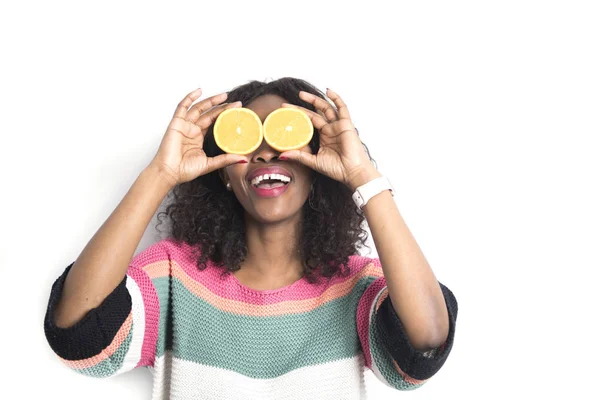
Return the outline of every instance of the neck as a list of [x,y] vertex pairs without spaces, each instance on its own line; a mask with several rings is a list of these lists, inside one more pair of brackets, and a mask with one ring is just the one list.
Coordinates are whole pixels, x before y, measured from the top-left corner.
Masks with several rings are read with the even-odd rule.
[[289,220],[279,222],[275,224],[266,224],[258,222],[246,215],[246,241],[248,249],[248,255],[242,263],[240,274],[266,281],[279,282],[299,279],[302,275],[303,270],[300,247],[301,235],[301,224],[300,213]]

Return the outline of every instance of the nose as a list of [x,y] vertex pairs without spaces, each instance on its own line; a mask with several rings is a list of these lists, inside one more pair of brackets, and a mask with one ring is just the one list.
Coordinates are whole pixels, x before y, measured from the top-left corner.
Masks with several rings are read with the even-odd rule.
[[256,150],[251,158],[252,162],[261,162],[266,163],[277,160],[280,154],[281,153],[274,149],[270,146],[263,140],[260,147]]

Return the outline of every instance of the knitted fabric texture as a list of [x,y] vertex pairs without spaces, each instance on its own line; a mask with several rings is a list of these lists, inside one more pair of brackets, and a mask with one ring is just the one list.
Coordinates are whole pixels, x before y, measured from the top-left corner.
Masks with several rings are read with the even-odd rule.
[[72,327],[59,329],[54,322],[54,311],[61,296],[65,278],[73,263],[69,265],[52,286],[44,323],[46,337],[51,347],[63,363],[79,373],[94,377],[108,377],[140,367],[148,368],[153,374],[153,399],[366,399],[363,372],[368,367],[381,382],[398,390],[412,390],[420,387],[438,371],[447,359],[453,344],[458,307],[453,293],[440,282],[448,310],[450,329],[446,342],[437,349],[422,353],[413,348],[389,298],[383,271],[378,259],[359,256],[349,257],[350,275],[322,278],[314,285],[303,278],[283,288],[272,290],[255,290],[241,284],[235,276],[212,264],[203,270],[197,269],[191,246],[169,238],[151,245],[132,259],[124,279],[103,302]]

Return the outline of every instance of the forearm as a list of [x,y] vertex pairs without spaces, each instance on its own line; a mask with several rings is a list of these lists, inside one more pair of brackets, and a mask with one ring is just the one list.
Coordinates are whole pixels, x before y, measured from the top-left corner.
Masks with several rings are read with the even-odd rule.
[[[389,191],[384,191],[370,199],[363,209],[381,262],[388,289],[389,296],[393,306],[404,326],[408,337],[415,348],[422,350],[434,348],[442,344],[447,337],[449,326],[448,315],[443,294],[436,278],[425,257],[402,217]],[[367,172],[360,183],[365,183],[381,175],[374,169]]]
[[63,292],[55,314],[56,325],[60,327],[70,327],[83,318],[88,311],[98,306],[124,278],[130,262],[145,230],[164,198],[172,187],[161,176],[160,171],[150,164],[138,177],[123,199],[87,244],[77,259],[66,277]]

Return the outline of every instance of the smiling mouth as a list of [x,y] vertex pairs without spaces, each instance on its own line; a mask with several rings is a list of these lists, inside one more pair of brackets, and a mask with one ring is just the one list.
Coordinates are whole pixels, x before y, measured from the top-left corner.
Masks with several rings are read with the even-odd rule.
[[286,186],[291,182],[291,178],[287,176],[280,174],[264,174],[256,177],[250,181],[251,185],[256,188],[261,189],[271,189]]

